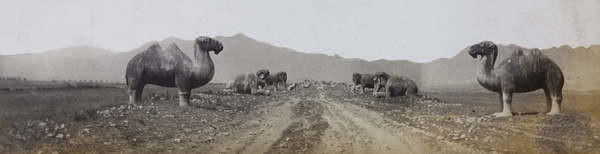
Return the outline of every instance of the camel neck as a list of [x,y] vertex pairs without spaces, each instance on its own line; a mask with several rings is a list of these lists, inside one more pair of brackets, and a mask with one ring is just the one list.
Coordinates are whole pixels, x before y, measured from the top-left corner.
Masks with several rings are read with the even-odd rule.
[[487,75],[491,75],[491,73],[494,69],[495,58],[494,56],[490,54],[491,55],[486,55],[482,58],[486,58],[480,62],[483,63],[479,66],[483,66],[480,71],[480,72],[485,74]]
[[479,65],[480,69],[478,73],[477,79],[480,84],[485,88],[492,91],[498,91],[498,87],[499,81],[497,77],[493,72],[494,72],[494,66],[495,58],[494,54],[489,54],[491,55],[486,55],[482,58],[486,58],[483,60],[481,60],[481,64]]
[[194,57],[192,71],[192,75],[191,79],[192,83],[191,87],[198,87],[203,85],[207,83],[211,80],[214,75],[214,65],[208,51],[204,51],[200,48],[198,44],[196,44],[194,48]]
[[204,65],[210,63],[212,64],[212,59],[211,59],[208,51],[204,51],[200,48],[198,44],[196,43],[194,47],[194,63],[196,63],[200,65]]

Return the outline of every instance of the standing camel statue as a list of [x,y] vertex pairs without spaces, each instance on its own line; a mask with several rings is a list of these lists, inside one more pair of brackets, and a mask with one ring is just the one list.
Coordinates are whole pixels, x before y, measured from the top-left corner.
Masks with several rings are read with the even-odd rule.
[[190,94],[192,89],[205,85],[214,77],[214,65],[208,51],[213,51],[217,54],[224,49],[221,43],[209,37],[202,36],[195,39],[194,52],[194,62],[188,57],[172,42],[167,49],[163,50],[158,43],[154,43],[145,51],[140,53],[131,59],[128,63],[125,76],[128,88],[129,103],[138,103],[141,101],[143,89],[146,84],[153,84],[165,87],[177,87],[179,91],[179,106],[184,107],[188,105]]
[[551,60],[545,56],[537,49],[533,49],[528,53],[518,49],[507,59],[503,61],[495,68],[494,67],[498,52],[497,46],[493,42],[485,41],[471,46],[468,53],[474,58],[481,54],[481,64],[478,69],[477,80],[486,89],[500,94],[500,98],[503,107],[502,112],[492,114],[497,117],[505,117],[512,116],[511,106],[513,93],[524,93],[534,91],[539,89],[543,89],[545,93],[547,102],[548,115],[560,114],[560,107],[562,99],[562,90],[564,83],[564,78],[561,69]]

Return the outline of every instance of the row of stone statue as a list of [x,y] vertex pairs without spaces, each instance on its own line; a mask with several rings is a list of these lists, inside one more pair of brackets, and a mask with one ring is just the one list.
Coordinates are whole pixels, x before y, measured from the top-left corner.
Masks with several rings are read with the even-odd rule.
[[[549,114],[559,114],[562,98],[562,88],[564,84],[564,77],[559,67],[551,60],[545,56],[537,49],[532,49],[525,53],[522,49],[517,49],[510,57],[494,67],[498,53],[498,48],[493,42],[485,41],[471,46],[468,53],[474,58],[481,56],[481,64],[476,78],[484,88],[500,94],[503,106],[502,111],[493,115],[501,117],[512,115],[511,106],[513,93],[520,93],[529,92],[540,89],[544,90],[548,104]],[[218,41],[208,37],[202,36],[195,39],[193,60],[188,57],[173,43],[163,50],[157,43],[152,44],[148,49],[132,58],[127,65],[126,78],[130,103],[140,103],[143,89],[146,84],[153,84],[166,87],[178,87],[180,106],[188,106],[191,90],[206,84],[214,77],[214,65],[208,51],[214,51],[216,55],[223,50],[223,45]],[[378,72],[374,75],[364,74],[353,74],[353,81],[363,89],[373,87],[373,95],[388,97],[418,93],[417,86],[413,80],[400,76],[391,76],[384,72]],[[260,70],[260,72],[237,75],[231,78],[225,90],[227,91],[269,95],[270,91],[263,89],[271,78],[267,70]],[[380,88],[385,88],[385,92],[379,93]]]

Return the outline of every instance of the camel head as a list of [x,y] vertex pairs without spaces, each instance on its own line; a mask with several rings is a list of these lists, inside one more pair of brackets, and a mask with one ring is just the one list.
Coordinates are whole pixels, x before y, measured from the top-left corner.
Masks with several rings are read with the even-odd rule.
[[358,73],[354,73],[352,77],[352,81],[357,84],[360,84],[360,82],[362,75]]
[[218,55],[223,49],[223,48],[222,44],[218,41],[209,37],[203,36],[201,36],[196,39],[196,44],[199,45],[200,49],[203,51],[213,51]]
[[282,73],[282,75],[277,76],[280,80],[281,81],[287,81],[287,73]]
[[374,80],[374,90],[375,92],[379,90],[380,88],[385,86],[387,82],[390,77],[391,76],[384,72],[377,72],[373,80]]
[[266,83],[270,82],[271,78],[270,73],[267,69],[263,69],[258,71],[257,70],[256,75],[258,79],[257,82],[259,86],[264,86],[262,87],[266,86]]
[[483,41],[483,42],[476,44],[470,47],[469,52],[468,50],[469,55],[473,57],[473,58],[477,58],[478,54],[479,56],[480,54],[482,59],[484,56],[491,55],[493,59],[494,64],[495,63],[495,59],[497,56],[497,52],[498,50],[497,45],[490,41]]

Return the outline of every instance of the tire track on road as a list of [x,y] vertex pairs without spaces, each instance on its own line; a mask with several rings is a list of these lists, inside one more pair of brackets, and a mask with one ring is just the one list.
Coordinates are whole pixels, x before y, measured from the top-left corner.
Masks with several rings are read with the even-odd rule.
[[[337,97],[331,98],[323,96],[321,97],[331,103],[330,104],[341,107],[345,110],[351,111],[351,113],[359,117],[365,117],[369,123],[378,128],[386,130],[402,140],[407,142],[412,147],[419,147],[420,151],[414,153],[439,153],[443,151],[443,153],[483,153],[483,152],[475,149],[469,148],[466,146],[446,140],[439,140],[439,138],[443,138],[443,136],[439,136],[434,133],[427,130],[411,126],[407,123],[412,123],[416,122],[411,120],[411,115],[402,113],[398,116],[404,117],[408,121],[398,121],[384,117],[380,112],[373,112],[373,110],[362,107],[353,103],[344,103],[343,97]],[[336,102],[341,102],[343,103],[334,103]],[[434,127],[440,127],[439,125]],[[335,100],[340,99],[339,101]]]
[[320,103],[310,100],[304,99],[291,108],[294,114],[292,118],[295,122],[283,131],[279,140],[272,145],[266,153],[315,153],[314,148],[320,144],[325,130],[331,126],[322,118],[323,108]]
[[[281,138],[281,133],[294,122],[291,119],[293,115],[292,107],[297,105],[300,100],[296,98],[292,98],[291,100],[273,103],[276,106],[273,108],[266,108],[265,110],[271,113],[265,114],[261,117],[244,122],[248,125],[257,124],[261,125],[260,129],[245,133],[250,136],[247,138],[241,138],[241,140],[237,141],[242,147],[232,147],[232,149],[237,149],[235,153],[264,153],[268,151],[271,146]],[[269,120],[262,121],[267,118]]]
[[[318,99],[327,109],[326,118],[330,120],[330,123],[335,123],[329,132],[336,132],[341,131],[346,133],[351,132],[344,137],[352,141],[350,145],[346,143],[337,143],[340,142],[335,140],[327,142],[332,142],[338,147],[342,147],[346,149],[331,152],[338,152],[347,150],[352,152],[365,153],[396,153],[400,152],[405,153],[424,153],[427,148],[423,145],[416,143],[411,143],[416,141],[415,140],[411,140],[379,127],[371,122],[380,120],[382,118],[378,117],[366,116],[365,111],[345,103],[333,100],[327,98],[321,93]],[[328,149],[331,147],[323,146],[323,151]],[[326,136],[337,135],[335,134],[326,134]]]

